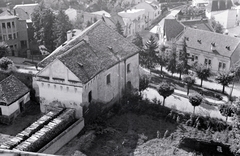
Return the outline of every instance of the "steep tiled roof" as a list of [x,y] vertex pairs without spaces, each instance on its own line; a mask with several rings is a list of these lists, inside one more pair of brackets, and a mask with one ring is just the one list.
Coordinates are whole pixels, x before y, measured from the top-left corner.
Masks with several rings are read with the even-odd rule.
[[55,51],[42,61],[39,64],[40,67],[44,67],[57,58],[61,61],[74,73],[79,77],[81,81],[86,82],[91,79],[94,75],[102,70],[109,68],[121,60],[125,59],[135,54],[139,51],[138,47],[137,47],[128,40],[106,25],[106,23],[100,20],[95,23],[86,29],[78,36],[77,36],[68,42],[63,46],[58,47]]
[[[181,38],[181,39],[176,43],[181,44],[181,40],[184,36],[186,39],[186,43],[188,47],[216,54],[228,57],[230,57],[234,51],[238,50],[240,52],[239,46],[238,46],[240,43],[240,39],[235,37],[233,37],[226,35],[221,34],[207,31],[196,29],[190,28],[186,28],[186,29]],[[214,50],[211,49],[212,42],[214,45],[215,43]],[[228,48],[229,46],[229,50]]]
[[15,77],[16,76],[11,75],[10,76],[6,78],[0,82],[0,103],[5,103],[6,105],[10,105],[21,97],[25,95],[25,94],[29,92],[29,90],[26,85],[25,85],[19,80]]
[[189,27],[198,29],[208,31],[214,32],[213,28],[211,27],[208,21],[209,20],[195,20],[193,21],[183,21],[182,24]]
[[0,13],[0,19],[9,19],[18,18],[12,14],[9,10],[5,10],[4,12]]
[[207,11],[210,12],[219,11],[224,10],[231,9],[231,8],[233,5],[232,0],[214,0],[210,1],[210,2],[207,7]]
[[175,19],[165,19],[163,28],[164,30],[164,35],[166,35],[167,41],[169,41],[173,38],[175,38],[184,30],[184,26]]

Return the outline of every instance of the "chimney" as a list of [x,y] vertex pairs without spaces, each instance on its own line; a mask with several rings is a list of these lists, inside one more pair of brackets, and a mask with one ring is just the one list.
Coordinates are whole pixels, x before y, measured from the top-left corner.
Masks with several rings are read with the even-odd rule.
[[73,31],[72,30],[68,30],[70,31],[67,31],[67,41],[70,41],[72,39],[73,35]]

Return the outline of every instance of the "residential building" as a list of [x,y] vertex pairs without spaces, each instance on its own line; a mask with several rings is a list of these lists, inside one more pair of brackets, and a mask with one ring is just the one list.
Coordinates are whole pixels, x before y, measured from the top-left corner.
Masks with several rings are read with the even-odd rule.
[[161,15],[161,4],[156,1],[146,1],[139,3],[132,8],[139,9],[145,9],[146,22],[148,26],[152,23],[153,20],[157,18],[157,17]]
[[129,36],[133,35],[137,32],[141,31],[142,30],[147,26],[145,21],[146,19],[145,13],[146,15],[145,9],[130,9],[118,13],[119,16],[121,16],[124,22],[124,27],[125,25],[124,34],[125,36]]
[[109,105],[119,99],[127,88],[139,88],[139,60],[138,47],[128,41],[128,40],[112,29],[100,19],[77,36],[75,36],[67,41],[38,64],[42,69],[36,76],[34,82],[38,87],[35,89],[38,90],[40,99],[47,102],[41,102],[41,110],[44,112],[49,106],[49,102],[56,100],[61,101],[67,108],[75,108],[80,115],[83,106],[88,106],[92,101],[102,102]]
[[116,28],[116,24],[112,17],[111,17],[110,13],[107,12],[103,10],[99,11],[89,13],[91,12],[83,12],[83,14],[82,15],[84,24],[87,26],[87,23],[90,22],[91,24],[101,19],[102,20],[110,27],[114,29]]
[[11,50],[9,54],[11,56],[15,56],[24,55],[24,54],[29,47],[28,36],[26,24],[26,20],[19,19],[18,17],[13,15],[10,11],[4,11],[4,12],[0,14],[0,42],[3,41],[7,43]]
[[231,0],[212,0],[207,7],[206,12],[206,17],[210,18],[209,19],[213,18],[220,23],[223,27],[229,29],[227,28],[232,28],[238,25],[239,25],[240,16],[240,12],[238,7],[234,7],[234,6]]
[[11,75],[1,81],[0,82],[0,123],[2,119],[3,120],[11,120],[15,118],[18,114],[24,110],[25,106],[25,105],[30,99],[30,94],[29,90],[26,85],[25,85],[18,79],[15,76]]
[[39,5],[38,3],[34,3],[32,4],[22,4],[16,5],[13,7],[13,11],[14,15],[18,17],[20,21],[21,20],[26,20],[27,33],[28,37],[28,42],[31,43],[29,47],[30,47],[31,50],[35,49],[31,47],[33,47],[31,42],[35,40],[34,37],[34,31],[32,23],[32,15],[35,9],[36,9],[40,6]]
[[183,35],[181,37],[177,42],[177,51],[181,53],[183,40],[187,41],[186,42],[187,48],[187,52],[192,59],[189,60],[189,63],[192,64],[196,62],[200,64],[206,65],[207,67],[211,68],[213,72],[224,71],[228,71],[231,67],[233,65],[239,60],[240,56],[240,38],[232,37],[230,36],[217,33],[201,30],[187,27],[184,31]]

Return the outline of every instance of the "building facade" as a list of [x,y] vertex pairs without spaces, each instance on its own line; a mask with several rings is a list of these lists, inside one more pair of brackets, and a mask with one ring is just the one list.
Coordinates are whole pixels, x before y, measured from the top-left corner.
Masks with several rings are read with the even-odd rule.
[[239,59],[239,57],[234,60],[233,57],[234,55],[235,57],[239,56],[240,50],[240,39],[238,38],[216,33],[187,27],[184,32],[180,39],[176,42],[177,44],[177,51],[181,53],[183,42],[184,39],[186,43],[187,52],[189,55],[191,59],[189,59],[189,64],[192,65],[196,63],[204,65],[209,68],[214,72],[218,72],[229,71],[232,65],[234,65]]
[[11,56],[18,56],[22,54],[29,48],[28,37],[27,29],[26,24],[26,20],[21,20],[16,17],[18,16],[11,15],[11,14],[7,12],[2,12],[4,13],[0,14],[0,42],[5,41],[11,50],[9,54]]
[[139,73],[138,69],[139,63],[138,48],[112,29],[104,22],[100,20],[84,30],[82,34],[73,38],[62,47],[57,48],[57,49],[39,64],[39,66],[44,68],[36,75],[35,84],[37,84],[40,98],[44,99],[45,103],[41,103],[41,110],[44,112],[48,106],[49,102],[57,100],[63,103],[67,107],[74,108],[81,114],[83,106],[88,106],[92,101],[101,102],[105,104],[114,102],[122,96],[126,87],[138,89],[139,81]]

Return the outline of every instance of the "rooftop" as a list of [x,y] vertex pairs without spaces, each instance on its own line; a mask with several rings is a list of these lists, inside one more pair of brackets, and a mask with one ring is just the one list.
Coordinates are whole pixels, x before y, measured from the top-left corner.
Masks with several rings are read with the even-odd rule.
[[34,11],[34,9],[38,7],[40,5],[37,3],[33,3],[35,4],[27,4],[15,5],[13,9],[15,10],[17,16],[22,19],[27,20],[27,19],[31,19],[31,16]]
[[107,17],[111,17],[111,15],[107,12],[103,10],[94,12],[90,13],[93,14],[104,16],[103,15]]
[[77,36],[68,42],[63,46],[58,47],[58,48],[42,61],[39,64],[40,67],[46,67],[50,63],[56,59],[58,59],[62,62],[84,83],[88,82],[92,78],[97,74],[103,70],[107,69],[118,63],[118,62],[134,55],[139,51],[138,47],[133,44],[128,40],[106,25],[106,23],[100,20],[95,23],[86,29]]
[[0,84],[0,95],[1,93],[0,99],[0,103],[6,105],[10,105],[21,97],[25,95],[25,94],[29,92],[29,91],[28,87],[24,84],[18,79],[15,76],[11,75],[1,81]]
[[[219,55],[225,56],[226,57],[230,57],[235,50],[240,51],[239,46],[240,42],[240,38],[232,37],[228,35],[225,35],[217,33],[207,31],[196,29],[191,28],[187,27],[182,36],[181,39],[185,38],[186,40],[187,47],[188,47],[200,50],[207,52],[213,53]],[[180,40],[176,43],[181,44],[181,40]]]
[[175,19],[165,19],[163,28],[164,30],[164,35],[166,35],[166,37],[167,41],[171,41],[171,39],[175,38],[184,30],[184,26],[179,22]]
[[6,10],[0,14],[0,20],[13,19],[18,17],[16,16],[15,16],[8,10]]
[[190,21],[182,21],[182,24],[188,27],[194,28],[202,30],[214,32],[213,28],[211,27],[208,21],[209,20],[192,20]]

